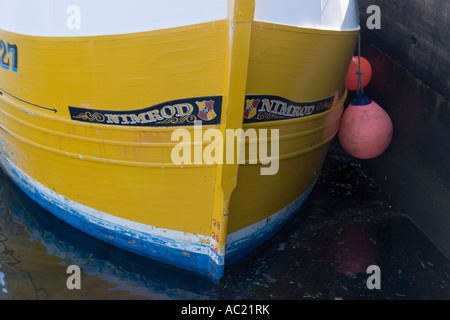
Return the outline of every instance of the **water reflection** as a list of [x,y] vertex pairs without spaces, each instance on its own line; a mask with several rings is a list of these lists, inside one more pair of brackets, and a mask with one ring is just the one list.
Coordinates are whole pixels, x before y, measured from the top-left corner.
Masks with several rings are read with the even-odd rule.
[[[4,273],[0,271],[0,288],[2,293],[7,294],[8,292],[7,288],[6,287],[5,275]],[[2,266],[0,264],[0,270]]]
[[[137,299],[211,299],[210,292],[212,284],[207,280],[181,270],[155,262],[114,247],[77,230],[61,221],[37,205],[25,195],[1,171],[0,181],[0,298],[7,299]],[[81,280],[82,290],[68,290],[65,283],[69,276],[66,272],[68,265],[78,265],[82,270]]]

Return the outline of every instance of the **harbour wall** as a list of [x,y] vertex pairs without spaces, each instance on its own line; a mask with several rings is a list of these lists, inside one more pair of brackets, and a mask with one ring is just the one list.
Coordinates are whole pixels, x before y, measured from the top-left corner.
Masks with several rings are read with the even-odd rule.
[[[359,0],[362,55],[369,60],[373,68],[372,82],[363,90],[365,94],[385,109],[393,121],[394,129],[394,136],[391,144],[384,154],[376,158],[362,161],[363,164],[383,189],[441,251],[450,259],[450,56],[450,2],[446,0]],[[375,11],[367,12],[368,8],[373,5],[380,7],[380,21],[379,30],[366,23]]]

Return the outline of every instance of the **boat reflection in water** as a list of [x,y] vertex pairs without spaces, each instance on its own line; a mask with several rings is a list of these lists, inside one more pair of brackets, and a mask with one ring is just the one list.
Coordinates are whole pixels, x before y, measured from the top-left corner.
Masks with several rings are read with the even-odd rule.
[[[146,258],[115,247],[88,235],[59,220],[39,206],[13,184],[4,174],[0,172],[0,184],[1,188],[0,207],[0,299],[17,300],[54,299],[153,299],[157,300],[188,299],[215,299],[210,282],[202,277],[156,261],[150,261]],[[81,270],[81,290],[68,290],[67,281],[71,274],[67,273],[67,268],[71,265],[77,265]]]

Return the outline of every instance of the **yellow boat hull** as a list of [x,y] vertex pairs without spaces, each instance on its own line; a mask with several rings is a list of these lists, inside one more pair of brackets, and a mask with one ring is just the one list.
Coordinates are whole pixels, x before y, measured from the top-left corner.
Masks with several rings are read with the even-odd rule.
[[[72,37],[43,37],[0,30],[0,38],[5,47],[0,74],[0,93],[1,163],[4,170],[30,197],[61,219],[90,234],[128,250],[196,272],[217,280],[223,276],[225,263],[233,263],[276,232],[303,204],[318,177],[331,140],[337,132],[346,94],[344,83],[347,70],[356,42],[357,30],[341,31],[294,27],[253,20],[254,2],[229,2],[227,19],[166,29],[115,35]],[[275,174],[261,175],[261,169],[268,166],[248,157],[241,163],[173,163],[173,150],[179,143],[173,139],[174,131],[181,129],[195,137],[197,121],[201,121],[200,136],[213,129],[225,136],[228,130],[279,130],[278,168]],[[189,146],[194,157],[198,145],[203,153],[210,143],[201,140]],[[269,147],[274,141],[268,137]]]

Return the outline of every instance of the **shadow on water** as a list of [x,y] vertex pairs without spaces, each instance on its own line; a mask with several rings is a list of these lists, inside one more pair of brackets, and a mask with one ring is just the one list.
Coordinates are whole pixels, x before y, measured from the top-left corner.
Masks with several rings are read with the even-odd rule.
[[[417,228],[383,193],[366,173],[358,162],[344,153],[337,142],[333,143],[316,187],[305,205],[296,217],[273,238],[240,263],[226,270],[225,278],[216,285],[196,275],[133,254],[100,241],[64,223],[38,206],[18,189],[4,174],[0,172],[0,299],[18,300],[23,299],[130,299],[185,300],[324,299],[450,299],[450,264]],[[69,265],[77,265],[82,269],[81,290],[69,290],[65,284],[69,276],[66,272]],[[367,267],[375,264],[381,269],[381,289],[367,289]]]

